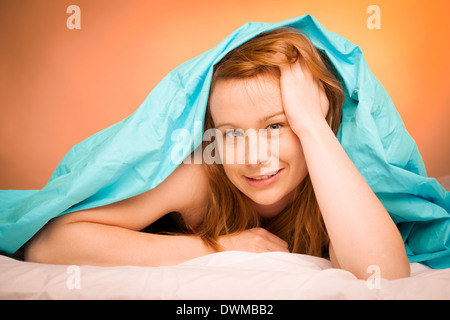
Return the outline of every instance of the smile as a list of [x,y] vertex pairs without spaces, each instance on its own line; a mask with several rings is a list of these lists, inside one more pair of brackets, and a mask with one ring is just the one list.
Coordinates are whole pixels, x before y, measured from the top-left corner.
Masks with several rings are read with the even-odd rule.
[[284,169],[279,169],[279,170],[269,173],[263,175],[253,176],[250,177],[244,176],[248,184],[253,187],[262,187],[267,186],[273,183],[278,180],[279,177]]

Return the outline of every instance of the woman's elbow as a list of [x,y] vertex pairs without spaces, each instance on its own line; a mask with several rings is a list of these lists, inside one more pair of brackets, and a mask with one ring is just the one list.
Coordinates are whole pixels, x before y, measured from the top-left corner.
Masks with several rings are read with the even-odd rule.
[[386,274],[381,273],[381,277],[386,279],[389,280],[393,280],[410,277],[410,266],[409,262],[407,262],[400,265],[395,268],[390,269],[392,270],[386,270],[388,271],[384,273]]
[[372,281],[378,279],[394,280],[404,278],[410,277],[410,266],[409,262],[403,262],[395,265],[377,264],[369,265],[363,270],[352,270],[354,275],[359,279],[362,280]]
[[36,235],[26,244],[24,252],[24,260],[28,262],[42,263],[46,263],[48,259],[48,251],[44,241],[40,240],[38,235]]
[[25,247],[24,254],[24,260],[29,262],[42,263],[55,263],[55,257],[57,254],[57,250],[55,250],[55,246],[59,240],[58,241],[58,236],[59,232],[57,232],[59,228],[55,224],[54,222],[50,222],[45,226],[29,240]]

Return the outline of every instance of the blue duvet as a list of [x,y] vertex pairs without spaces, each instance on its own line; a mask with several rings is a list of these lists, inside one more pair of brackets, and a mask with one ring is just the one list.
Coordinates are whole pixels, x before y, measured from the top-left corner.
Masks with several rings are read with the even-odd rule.
[[[213,66],[229,51],[260,33],[284,26],[290,26],[304,31],[316,47],[327,54],[343,81],[346,97],[338,138],[345,150],[396,222],[403,237],[410,262],[421,262],[435,268],[450,268],[450,195],[434,178],[427,178],[423,162],[415,143],[406,130],[388,94],[370,71],[359,48],[338,35],[325,30],[310,14],[278,23],[248,23],[239,28],[211,50],[181,65],[166,76],[151,92],[139,108],[129,117],[75,145],[65,156],[54,172],[46,186],[40,190],[0,190],[0,250],[14,253],[52,218],[70,212],[104,205],[137,195],[155,187],[174,171],[178,164],[171,162],[171,152],[183,151],[181,159],[202,142],[202,132],[193,128],[197,121],[203,121]],[[172,141],[172,132],[177,129],[185,129],[192,133],[192,141],[184,141],[186,148],[180,148],[179,142]]]

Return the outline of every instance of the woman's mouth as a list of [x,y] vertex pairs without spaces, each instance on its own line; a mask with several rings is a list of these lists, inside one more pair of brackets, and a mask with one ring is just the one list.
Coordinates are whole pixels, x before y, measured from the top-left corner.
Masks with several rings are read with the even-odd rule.
[[281,173],[284,169],[283,168],[276,171],[266,173],[266,174],[248,177],[246,175],[245,178],[248,184],[253,187],[262,187],[267,186],[275,182],[279,177]]

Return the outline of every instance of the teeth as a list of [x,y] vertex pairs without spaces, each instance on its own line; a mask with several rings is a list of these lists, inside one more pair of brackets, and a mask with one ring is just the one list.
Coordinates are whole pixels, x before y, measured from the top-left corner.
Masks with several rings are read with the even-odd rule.
[[262,180],[267,179],[271,177],[277,173],[273,173],[275,174],[260,176],[261,177],[257,177],[251,178],[254,180]]
[[265,175],[262,175],[258,177],[253,177],[249,179],[256,180],[264,180],[269,178],[277,174],[281,169],[278,170],[270,173],[269,173]]

